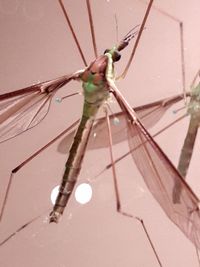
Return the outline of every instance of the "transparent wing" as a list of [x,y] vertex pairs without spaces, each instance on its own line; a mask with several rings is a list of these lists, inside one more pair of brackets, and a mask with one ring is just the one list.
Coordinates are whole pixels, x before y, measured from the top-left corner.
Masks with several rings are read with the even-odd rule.
[[[147,186],[168,216],[184,233],[199,249],[200,247],[200,223],[199,200],[186,183],[170,161],[151,137],[139,121],[133,122],[127,121],[128,127],[128,140],[130,148],[131,149],[133,158],[139,170],[142,175]],[[181,195],[178,203],[175,203],[173,199],[173,189],[175,183],[179,183],[181,188]]]
[[[144,105],[134,108],[142,122],[145,126],[147,128],[153,127],[162,117],[167,110],[174,104],[183,99],[183,94],[181,94],[173,97],[167,98],[148,104]],[[107,131],[106,121],[105,118],[100,118],[95,121],[91,134],[91,137],[88,144],[87,149],[96,149],[101,148],[108,147]],[[120,112],[108,116],[111,123],[111,127],[113,144],[119,143],[127,139],[127,133],[126,112]],[[71,132],[62,139],[58,146],[58,152],[66,154],[68,151],[74,136],[75,131]]]
[[[142,124],[135,113],[123,97],[117,88],[113,86],[114,94],[122,110],[126,113],[128,134],[128,141],[132,156],[148,188],[165,212],[166,214],[182,231],[193,243],[196,247],[200,248],[200,221],[199,200],[167,157]],[[173,188],[176,183],[180,183],[181,190],[180,201],[176,202],[173,197]]]
[[33,85],[13,92],[0,95],[0,142],[10,139],[35,126],[42,121],[48,112],[52,98],[56,91],[63,86],[73,79],[75,80],[78,79],[82,71],[80,71],[69,75],[63,76],[59,78],[52,80]]

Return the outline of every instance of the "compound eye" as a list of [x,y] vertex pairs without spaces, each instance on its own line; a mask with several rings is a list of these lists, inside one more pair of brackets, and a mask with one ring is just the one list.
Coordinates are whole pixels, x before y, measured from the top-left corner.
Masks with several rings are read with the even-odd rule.
[[110,50],[108,49],[107,48],[104,52],[104,54],[109,53]]
[[115,51],[113,55],[113,61],[115,62],[120,60],[121,56],[121,54],[117,51]]

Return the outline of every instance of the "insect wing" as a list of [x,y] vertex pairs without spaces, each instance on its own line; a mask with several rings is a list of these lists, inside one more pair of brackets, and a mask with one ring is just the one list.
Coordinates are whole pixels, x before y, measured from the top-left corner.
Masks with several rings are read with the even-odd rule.
[[[139,120],[137,115],[130,106],[114,84],[110,82],[109,84],[117,101],[121,108],[126,113],[128,133],[128,141],[131,154],[148,188],[165,212],[168,217],[173,221],[188,238],[192,241],[194,245],[200,249],[200,221],[199,200],[174,166],[154,140]],[[179,203],[174,200],[173,192],[174,184],[180,184],[181,189]]]
[[[136,107],[134,109],[137,113],[138,117],[139,117],[146,128],[150,128],[154,126],[162,117],[169,108],[174,104],[183,99],[183,95],[181,94],[173,97],[162,99],[152,103]],[[127,140],[127,133],[126,112],[119,112],[109,116],[109,120],[111,121],[110,127],[111,126],[113,144],[117,144],[126,140]],[[96,120],[94,124],[88,144],[87,149],[96,149],[108,147],[108,140],[106,137],[106,121],[104,117]],[[64,137],[58,146],[58,152],[65,154],[68,152],[76,130],[74,130]]]
[[52,98],[56,91],[63,86],[73,79],[78,79],[82,71],[69,75],[68,75],[49,81],[30,86],[26,88],[18,90],[13,92],[0,95],[0,142],[10,139],[35,126],[41,122],[47,114],[49,109]]
[[[128,127],[128,140],[132,156],[139,170],[143,177],[146,184],[150,191],[168,216],[183,232],[194,244],[196,247],[200,248],[200,223],[199,200],[167,157],[145,129],[138,119],[135,121],[127,121]],[[178,182],[180,184],[181,190],[179,202],[175,203],[173,197],[173,192],[174,184]]]
[[[138,116],[141,120],[145,127],[146,128],[150,128],[154,126],[162,117],[167,110],[175,103],[183,99],[183,95],[178,95],[171,98],[168,98],[134,108],[136,111]],[[126,121],[127,114],[123,111],[112,115],[108,117],[111,122],[112,139],[114,145],[127,139],[127,129],[126,131],[127,125]],[[106,122],[105,118],[101,118],[96,121],[92,131],[91,135],[95,137],[90,139],[90,141],[88,145],[89,149],[93,149],[105,147],[109,146],[106,136]]]

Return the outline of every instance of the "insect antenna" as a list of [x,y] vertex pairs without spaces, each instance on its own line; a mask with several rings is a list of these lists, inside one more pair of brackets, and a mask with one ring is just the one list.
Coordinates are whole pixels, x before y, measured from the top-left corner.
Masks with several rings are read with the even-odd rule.
[[117,50],[119,51],[123,50],[127,45],[128,47],[129,42],[138,34],[139,30],[135,30],[141,25],[137,25],[131,29],[120,42],[118,46],[117,45]]
[[118,34],[119,30],[118,32],[118,21],[116,13],[114,17],[115,17],[115,23],[116,31],[115,29],[116,33],[116,37],[117,43],[119,41]]

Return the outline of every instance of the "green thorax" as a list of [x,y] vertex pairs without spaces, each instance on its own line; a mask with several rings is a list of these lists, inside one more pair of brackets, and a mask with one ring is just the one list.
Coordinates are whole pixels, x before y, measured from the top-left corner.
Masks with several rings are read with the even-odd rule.
[[[83,86],[84,98],[85,105],[84,110],[84,112],[86,116],[91,116],[95,115],[95,114],[101,105],[106,101],[109,96],[109,88],[106,77],[107,73],[108,65],[108,56],[104,55],[98,58],[93,62],[91,64],[84,72],[81,77],[82,82],[83,80],[82,88]],[[112,72],[113,70],[113,65],[112,67]]]
[[105,96],[105,92],[107,95],[108,91],[107,84],[105,79],[103,78],[105,77],[98,77],[98,81],[97,78],[98,74],[89,72],[86,81],[83,81],[83,85],[84,95],[87,101],[88,98],[88,102],[89,102],[93,103],[98,101],[100,96],[100,99]]

